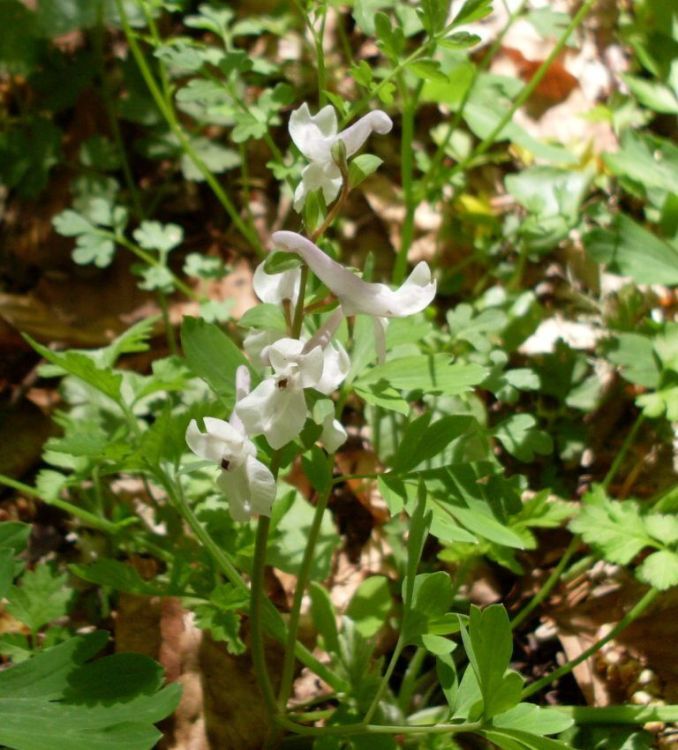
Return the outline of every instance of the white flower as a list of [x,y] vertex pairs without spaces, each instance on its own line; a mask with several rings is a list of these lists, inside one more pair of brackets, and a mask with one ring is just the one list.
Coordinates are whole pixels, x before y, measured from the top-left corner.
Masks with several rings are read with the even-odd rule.
[[285,300],[289,301],[293,308],[296,303],[299,293],[301,277],[301,270],[297,268],[275,274],[267,274],[263,263],[256,268],[253,277],[253,287],[256,294],[263,303],[282,304]]
[[262,358],[268,361],[273,371],[273,376],[264,380],[245,398],[236,404],[236,412],[250,435],[263,434],[274,449],[280,448],[295,438],[303,429],[308,413],[304,392],[305,388],[313,388],[327,394],[335,390],[347,374],[349,367],[348,355],[339,344],[324,349],[312,340],[306,344],[300,339],[282,338],[263,350]]
[[[206,432],[201,432],[195,419],[190,422],[186,432],[186,441],[191,450],[199,457],[217,464],[221,470],[216,483],[228,498],[230,513],[234,520],[241,522],[246,521],[255,513],[270,516],[272,504],[276,493],[275,480],[270,470],[256,458],[257,449],[245,432],[242,423],[235,413],[229,422],[216,418],[206,417],[203,420]],[[242,398],[249,389],[249,374],[246,367],[240,367],[237,373],[237,397]]]
[[333,402],[327,398],[316,402],[313,412],[313,418],[316,423],[322,426],[322,430],[319,440],[325,447],[329,453],[334,453],[347,440],[347,433],[344,427],[338,420],[334,418],[335,408]]
[[296,233],[288,231],[277,231],[272,236],[272,242],[288,251],[298,254],[316,275],[337,297],[345,315],[366,314],[374,317],[377,340],[377,347],[381,360],[384,355],[384,339],[386,318],[404,317],[424,310],[434,298],[436,291],[436,282],[432,278],[430,268],[424,260],[417,264],[410,275],[400,287],[395,290],[384,284],[366,282],[343,266],[332,259],[311,241]]
[[289,124],[290,136],[297,147],[311,163],[302,171],[302,180],[295,191],[294,200],[295,210],[300,211],[308,193],[321,188],[327,205],[335,199],[342,185],[342,177],[339,169],[332,158],[331,151],[333,144],[340,140],[345,143],[347,158],[360,149],[372,132],[383,134],[390,132],[393,123],[388,115],[380,110],[371,111],[351,126],[339,133],[336,113],[331,104],[326,106],[313,116],[305,102],[298,109],[291,113]]

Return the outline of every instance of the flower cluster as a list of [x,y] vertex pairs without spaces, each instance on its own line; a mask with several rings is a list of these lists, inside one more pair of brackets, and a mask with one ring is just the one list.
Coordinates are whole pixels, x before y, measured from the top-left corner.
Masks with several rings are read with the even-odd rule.
[[[335,417],[333,402],[328,397],[341,386],[350,369],[349,355],[335,336],[344,316],[369,315],[374,321],[376,348],[380,362],[385,358],[385,328],[388,318],[408,316],[426,308],[435,295],[436,286],[427,263],[419,263],[398,290],[384,284],[368,282],[331,258],[312,241],[295,232],[279,231],[272,235],[273,246],[297,255],[336,298],[338,305],[313,334],[303,328],[296,339],[281,330],[256,330],[245,339],[244,346],[254,365],[263,369],[264,377],[251,391],[250,374],[247,367],[239,368],[236,379],[236,403],[229,421],[205,417],[203,433],[194,419],[189,425],[185,438],[191,450],[200,457],[220,466],[218,485],[228,497],[231,516],[238,521],[245,521],[254,513],[269,515],[275,495],[275,480],[269,468],[256,458],[257,450],[251,439],[262,434],[273,449],[280,449],[298,437],[310,416],[321,428],[319,440],[330,453],[336,451],[346,439],[346,431]],[[361,147],[372,132],[388,133],[392,126],[390,118],[379,110],[370,113],[342,132],[338,133],[336,113],[330,105],[312,116],[304,103],[290,118],[289,129],[293,142],[310,162],[295,193],[295,209],[300,210],[310,191],[322,190],[328,204],[338,195],[344,177],[332,157],[332,147],[339,139],[344,143],[346,156],[351,156]],[[255,292],[263,302],[291,309],[299,303],[302,276],[299,268],[275,274],[266,273],[262,264],[256,269],[253,280]],[[314,393],[312,413],[309,407],[308,392]]]

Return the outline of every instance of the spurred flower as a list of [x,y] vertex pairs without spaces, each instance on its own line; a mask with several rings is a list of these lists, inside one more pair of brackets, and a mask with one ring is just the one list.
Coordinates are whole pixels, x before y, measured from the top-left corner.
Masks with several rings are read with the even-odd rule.
[[301,211],[308,193],[321,189],[327,204],[335,199],[342,185],[341,173],[331,154],[332,146],[341,139],[346,147],[346,156],[349,157],[360,149],[371,133],[385,134],[391,131],[393,124],[389,116],[381,110],[372,111],[343,131],[339,133],[336,112],[331,105],[324,106],[316,115],[311,115],[308,105],[304,103],[298,109],[291,113],[289,124],[290,135],[297,148],[311,163],[302,171],[302,180],[295,191],[294,200],[295,210]]
[[[200,458],[217,464],[221,469],[217,483],[228,499],[230,513],[234,520],[241,522],[246,521],[255,513],[270,516],[272,504],[276,493],[275,480],[270,470],[256,458],[257,449],[245,432],[244,427],[238,416],[234,413],[229,422],[217,418],[205,417],[203,420],[206,432],[201,432],[196,420],[190,421],[186,433],[186,440],[189,447]],[[244,398],[249,389],[249,373],[246,367],[239,367],[237,377],[236,398]]]
[[313,388],[327,395],[335,390],[345,377],[349,368],[348,356],[341,346],[333,343],[325,348],[315,344],[310,348],[300,339],[282,338],[265,349],[261,356],[273,369],[273,375],[263,381],[245,398],[236,404],[236,413],[243,423],[249,435],[264,434],[273,449],[281,448],[295,438],[302,430],[309,415],[304,393],[306,388]]
[[278,231],[271,236],[275,245],[300,256],[314,273],[337,297],[345,315],[365,314],[374,317],[378,351],[382,360],[384,355],[384,341],[385,319],[412,315],[425,309],[434,298],[436,291],[436,283],[433,279],[428,264],[423,261],[417,264],[410,275],[398,289],[393,289],[382,283],[366,282],[354,273],[332,259],[312,242],[299,234],[288,231]]

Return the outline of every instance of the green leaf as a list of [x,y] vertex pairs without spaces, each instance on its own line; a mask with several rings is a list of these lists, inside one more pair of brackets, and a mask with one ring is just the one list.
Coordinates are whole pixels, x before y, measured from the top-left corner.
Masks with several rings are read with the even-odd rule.
[[222,279],[226,274],[226,269],[223,260],[217,257],[204,255],[200,253],[189,253],[186,257],[184,264],[183,271],[186,275],[204,279]]
[[430,59],[418,59],[407,66],[415,75],[424,80],[432,80],[447,83],[449,79],[447,75],[442,71],[438,61]]
[[235,374],[238,367],[242,365],[249,366],[249,363],[240,350],[222,330],[215,325],[196,318],[186,317],[182,321],[181,334],[182,346],[189,366],[196,375],[206,381],[216,393],[231,404],[235,398]]
[[411,356],[395,359],[371,369],[356,381],[356,387],[364,388],[368,385],[382,381],[388,386],[406,391],[422,390],[427,393],[440,393],[448,395],[458,395],[470,390],[487,376],[489,370],[477,364],[451,363],[449,355],[441,354]]
[[43,564],[32,571],[26,571],[21,578],[20,586],[12,586],[8,594],[9,603],[6,609],[11,615],[24,624],[34,633],[38,631],[45,625],[65,615],[68,609],[68,604],[72,596],[72,591],[65,588],[67,576],[58,574],[49,565]]
[[678,585],[678,554],[670,550],[660,550],[649,555],[641,564],[636,571],[636,573],[639,579],[659,590],[666,590]]
[[678,516],[655,513],[651,513],[643,517],[643,521],[648,534],[662,543],[666,545],[673,545],[678,543]]
[[320,447],[313,445],[311,449],[302,457],[302,465],[304,469],[305,476],[309,479],[313,488],[319,493],[323,494],[329,491],[332,481],[333,462]]
[[477,351],[486,352],[491,350],[493,343],[499,343],[499,334],[506,324],[508,320],[506,315],[503,311],[496,308],[487,308],[476,315],[471,305],[463,303],[448,312],[446,317],[452,340],[464,340],[471,344]]
[[495,475],[496,469],[488,463],[481,462],[477,464],[464,464],[449,466],[434,475],[440,480],[438,486],[434,486],[433,477],[427,481],[431,487],[431,494],[444,511],[471,532],[496,544],[512,548],[522,549],[526,546],[523,537],[507,525],[507,512],[516,512],[513,506],[518,498],[516,488],[510,483]]
[[280,273],[300,267],[301,263],[299,256],[293,253],[279,251],[275,251],[268,254],[264,262],[264,271],[268,274],[273,274]]
[[27,333],[23,335],[32,348],[48,361],[65,372],[82,380],[115,401],[119,403],[121,398],[120,393],[122,382],[121,374],[97,367],[92,359],[86,355],[78,352],[71,351],[63,353],[56,352],[43,346],[32,339]]
[[142,280],[139,284],[139,288],[151,291],[160,291],[167,294],[171,293],[174,288],[174,278],[172,273],[166,266],[141,267],[139,270]]
[[431,413],[427,412],[409,424],[401,438],[395,454],[391,462],[393,471],[399,473],[407,473],[418,467],[443,451],[449,446],[451,442],[463,435],[476,421],[472,416],[448,416],[431,423]]
[[453,19],[452,24],[447,28],[452,28],[464,24],[469,24],[488,16],[492,11],[492,0],[466,0],[466,1]]
[[620,333],[615,335],[605,343],[605,352],[609,360],[620,368],[622,376],[627,380],[645,387],[654,389],[659,386],[661,378],[660,367],[655,353],[652,339],[648,336],[635,333]]
[[178,703],[181,689],[177,684],[161,689],[163,670],[150,659],[137,654],[118,654],[85,664],[107,641],[107,633],[97,632],[74,638],[38,654],[31,659],[0,673],[0,743],[17,750],[151,750],[162,736],[152,725],[169,715]]
[[629,128],[623,132],[619,151],[612,153],[604,153],[602,157],[606,166],[616,175],[640,184],[646,189],[654,188],[672,193],[678,193],[678,148],[668,140],[643,133],[638,133]]
[[100,135],[94,135],[82,143],[80,147],[79,156],[81,162],[84,166],[103,171],[114,171],[120,168],[121,161],[119,152],[115,144],[110,139]]
[[72,253],[72,257],[75,263],[82,265],[94,264],[97,268],[107,268],[111,263],[115,253],[115,242],[110,238],[97,233],[78,235],[76,242],[76,246]]
[[566,714],[556,709],[542,708],[536,705],[528,703],[520,703],[509,710],[493,717],[492,726],[507,729],[516,729],[541,736],[563,732],[574,724],[574,720]]
[[83,580],[102,586],[106,586],[122,592],[152,596],[170,596],[182,593],[181,589],[170,590],[166,587],[149,582],[143,580],[137,570],[131,565],[111,559],[101,558],[88,565],[73,564],[69,566],[69,570]]
[[483,698],[483,714],[488,719],[513,707],[519,702],[523,679],[515,672],[507,671],[513,648],[512,632],[507,612],[502,605],[491,605],[482,610],[475,606],[471,607],[468,633],[462,624],[462,638],[472,668],[478,681]]
[[310,581],[309,590],[311,601],[311,613],[316,629],[323,639],[324,648],[330,653],[335,655],[339,654],[339,638],[335,612],[331,600],[327,591],[321,585],[314,581]]
[[31,525],[14,521],[4,521],[0,523],[0,549],[10,549],[14,554],[18,554],[26,548],[31,531]]
[[608,561],[626,565],[645,547],[655,545],[652,539],[647,533],[636,503],[629,500],[619,502],[608,499],[603,488],[597,485],[582,498],[582,510],[570,523],[570,529],[574,532],[580,534],[583,540]]
[[284,316],[279,306],[267,303],[261,303],[246,311],[238,321],[239,326],[247,328],[263,329],[277,331],[286,331],[286,324]]
[[416,571],[423,552],[423,548],[430,529],[432,514],[426,511],[426,492],[424,483],[420,480],[417,492],[416,504],[414,510],[410,515],[410,525],[407,546],[407,563],[405,579],[403,583],[403,600],[406,608],[411,609],[413,600],[414,592]]
[[651,80],[627,74],[622,74],[622,78],[629,88],[632,93],[639,101],[642,104],[656,112],[675,115],[678,114],[678,98],[673,90],[668,86],[659,81]]
[[[212,173],[222,173],[239,166],[241,162],[240,154],[233,149],[228,148],[207,138],[193,138],[191,142],[191,147],[198,157]],[[183,175],[188,180],[199,182],[207,179],[189,155],[184,152],[181,157],[180,164]]]
[[225,611],[211,604],[201,604],[193,608],[196,618],[197,625],[203,630],[208,630],[214,640],[225,642],[230,653],[237,656],[246,652],[246,647],[240,636],[240,618],[235,612]]
[[651,418],[658,418],[665,414],[668,421],[674,421],[678,420],[678,385],[673,385],[659,390],[654,393],[641,394],[636,400],[638,405],[642,408],[645,416]]
[[133,237],[140,246],[145,249],[158,251],[161,255],[165,255],[180,244],[183,240],[184,233],[182,227],[173,223],[165,224],[155,221],[143,221],[140,225],[133,233]]
[[15,553],[10,547],[0,547],[0,599],[4,599],[11,587],[15,574],[15,565],[14,561]]
[[593,230],[584,237],[584,244],[587,251],[596,262],[607,264],[612,271],[632,277],[635,282],[645,284],[678,284],[678,250],[672,245],[662,240],[642,227],[626,215],[620,214],[611,230]]
[[85,217],[73,210],[67,209],[58,214],[51,220],[56,232],[63,236],[76,236],[89,233],[95,229],[92,223]]
[[409,643],[415,642],[421,636],[429,631],[433,623],[443,617],[448,611],[451,605],[453,596],[451,580],[449,574],[444,571],[438,571],[434,573],[419,574],[414,579],[411,602],[407,607],[402,627],[402,637]]
[[384,576],[375,575],[367,578],[362,582],[352,597],[345,614],[353,621],[358,632],[365,638],[372,638],[384,624],[393,604],[388,579]]
[[379,407],[388,411],[393,411],[407,416],[410,412],[410,405],[403,399],[398,391],[393,388],[382,383],[377,383],[362,387],[357,383],[354,389],[356,394],[368,404]]
[[500,730],[483,730],[482,734],[503,750],[571,750],[571,746],[560,741],[549,738],[537,736],[517,729],[504,729]]
[[443,29],[448,14],[449,4],[446,0],[421,0],[416,10],[424,28],[430,37],[434,36]]
[[375,155],[365,153],[357,156],[351,162],[349,166],[349,184],[352,189],[356,187],[377,170],[384,161]]
[[438,41],[438,46],[443,48],[452,50],[467,49],[478,44],[482,41],[480,36],[463,31],[452,34]]
[[493,431],[494,436],[498,439],[509,453],[523,462],[530,462],[534,460],[535,454],[548,455],[553,451],[553,441],[548,433],[535,428],[537,421],[532,415],[524,414],[516,414],[505,420],[495,427]]

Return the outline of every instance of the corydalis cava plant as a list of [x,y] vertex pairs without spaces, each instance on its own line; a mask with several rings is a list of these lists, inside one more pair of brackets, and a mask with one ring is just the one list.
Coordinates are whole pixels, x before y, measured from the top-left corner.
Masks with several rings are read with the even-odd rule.
[[[263,380],[250,393],[248,368],[239,368],[234,411],[229,421],[211,418],[204,418],[205,432],[193,420],[185,437],[193,453],[221,467],[218,484],[228,497],[231,514],[238,521],[245,521],[254,513],[270,515],[275,492],[275,481],[271,472],[256,456],[256,447],[251,438],[261,434],[276,451],[298,438],[310,415],[321,428],[320,440],[330,452],[336,451],[348,436],[334,413],[335,408],[330,396],[342,384],[350,369],[349,355],[334,337],[343,317],[366,313],[374,319],[379,358],[385,358],[385,323],[388,318],[409,316],[425,309],[435,296],[436,284],[426,263],[419,263],[405,282],[395,290],[384,284],[366,282],[350,270],[333,260],[311,241],[294,232],[280,231],[273,234],[273,244],[298,255],[308,267],[337,297],[339,305],[314,332],[303,325],[294,339],[279,329],[261,329],[249,334],[244,343],[254,365],[265,368]],[[311,163],[305,169],[294,202],[301,206],[309,191],[322,189],[327,203],[335,198],[342,184],[342,174],[332,156],[333,146],[341,140],[347,156],[355,154],[372,132],[387,133],[393,127],[390,118],[382,111],[373,111],[339,134],[335,110],[326,106],[313,117],[305,103],[291,115],[289,129],[294,142]],[[303,297],[299,268],[277,274],[267,274],[262,264],[254,272],[254,288],[262,302],[280,305],[287,314]],[[307,391],[315,391],[312,413],[307,402]]]
[[337,197],[342,185],[342,174],[332,155],[332,148],[337,141],[342,141],[345,147],[346,157],[350,157],[358,151],[372,133],[385,134],[391,131],[393,123],[389,116],[381,110],[372,111],[344,130],[339,133],[336,111],[331,105],[324,106],[316,115],[311,115],[308,105],[304,103],[290,115],[289,132],[294,143],[302,154],[310,163],[303,169],[301,181],[294,194],[294,208],[298,213],[302,209],[308,194],[321,189],[327,205]]

